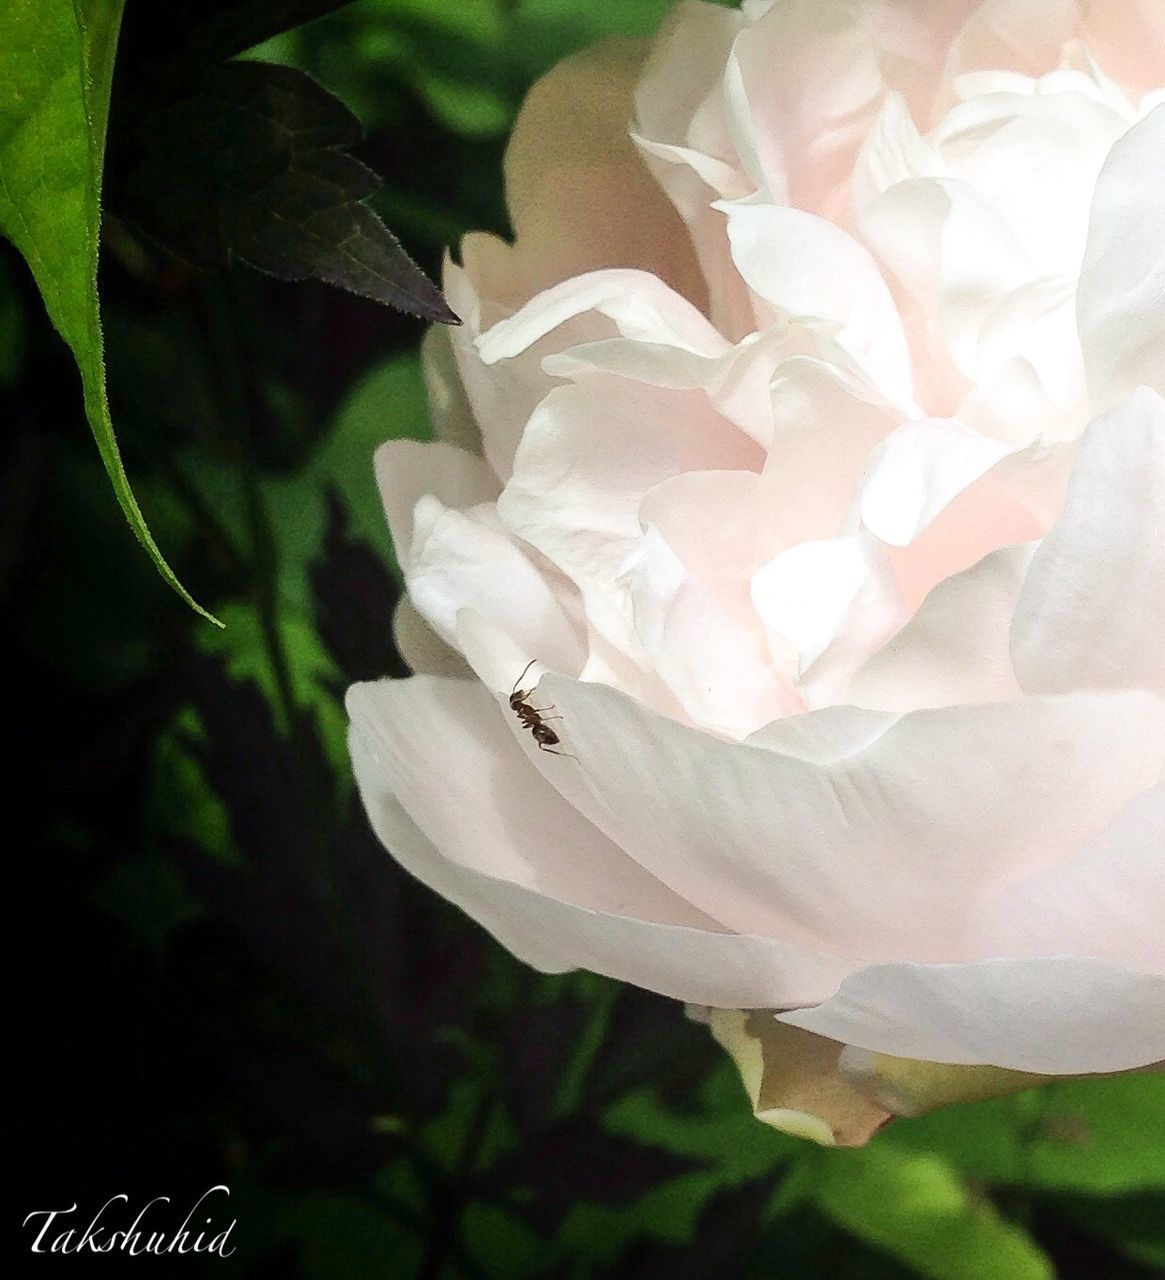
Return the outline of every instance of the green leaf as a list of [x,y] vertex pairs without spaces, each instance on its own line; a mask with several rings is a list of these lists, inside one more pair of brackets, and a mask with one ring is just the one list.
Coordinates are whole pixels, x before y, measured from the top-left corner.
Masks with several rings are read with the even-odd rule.
[[[367,372],[340,405],[334,420],[309,462],[288,476],[260,479],[259,494],[275,534],[275,619],[296,705],[314,716],[321,740],[343,788],[350,780],[346,743],[347,721],[337,691],[344,683],[312,620],[315,603],[309,576],[311,564],[321,556],[327,534],[329,497],[342,501],[350,537],[368,543],[381,558],[391,560],[391,545],[372,469],[375,448],[389,437],[431,438],[431,431],[419,361],[411,354],[393,358]],[[293,731],[285,716],[264,630],[252,603],[226,602],[219,611],[228,624],[225,632],[204,632],[198,639],[202,651],[222,659],[233,678],[253,680],[266,696],[282,733]],[[237,471],[190,456],[185,461],[188,480],[237,546],[245,547],[250,539]],[[386,617],[378,620],[387,632],[391,621]]]
[[0,232],[11,240],[29,264],[53,324],[74,353],[82,380],[86,414],[116,497],[131,527],[168,584],[205,618],[215,621],[184,589],[155,543],[131,489],[118,448],[107,401],[97,282],[100,200],[111,77],[123,0],[6,0],[0,11]]
[[665,1144],[677,1152],[702,1157],[717,1169],[720,1182],[730,1186],[761,1176],[781,1162],[806,1150],[802,1142],[758,1123],[750,1112],[735,1070],[727,1061],[710,1075],[701,1090],[701,1108],[696,1112],[678,1112],[667,1108],[653,1090],[640,1090],[621,1099],[606,1112],[611,1131]]
[[[704,1161],[705,1170],[666,1181],[646,1195],[638,1204],[619,1207],[581,1203],[563,1224],[558,1239],[571,1253],[610,1260],[635,1237],[647,1234],[657,1240],[682,1247],[691,1240],[710,1197],[773,1173],[801,1155],[805,1144],[756,1122],[743,1095],[737,1073],[725,1059],[700,1087],[698,1108],[680,1111],[668,1107],[655,1089],[640,1089],[626,1095],[605,1111],[606,1127],[612,1132]],[[705,1029],[692,1026],[692,1034],[702,1042]]]
[[1127,1257],[1145,1266],[1155,1268],[1159,1274],[1165,1274],[1165,1202],[1159,1194],[1111,1199],[1078,1199],[1059,1202],[1056,1206],[1068,1219],[1094,1235],[1110,1242]]
[[[313,604],[308,575],[309,565],[322,551],[326,532],[329,494],[336,494],[346,506],[350,536],[365,541],[387,560],[391,557],[391,545],[374,475],[373,456],[377,447],[389,438],[432,439],[432,432],[419,360],[412,353],[393,357],[365,372],[341,403],[331,425],[307,463],[288,476],[262,479],[261,492],[276,534],[277,588],[280,604],[305,619],[310,616]],[[192,455],[183,460],[190,481],[239,546],[247,546],[248,536],[236,470]]]
[[137,944],[151,950],[160,950],[178,929],[203,915],[201,904],[194,898],[180,873],[168,859],[159,854],[117,863],[95,889],[95,898],[100,906],[119,921]]
[[6,262],[0,260],[0,390],[9,390],[16,382],[24,364],[26,338],[23,312],[8,272]]
[[380,178],[347,152],[364,136],[358,119],[308,76],[291,68],[251,61],[228,63],[203,73],[191,95],[153,115],[136,130],[137,153],[129,157],[124,187],[117,196],[118,208],[150,238],[201,269],[220,269],[235,258],[278,278],[295,281],[317,279],[434,322],[459,323],[436,287],[427,279],[364,200],[380,188]]
[[1165,1075],[1152,1073],[1105,1079],[1070,1081],[1037,1091],[1041,1106],[1033,1130],[1025,1175],[1033,1186],[1100,1195],[1116,1195],[1165,1188]]
[[895,1122],[879,1140],[879,1145],[940,1154],[967,1176],[1007,1185],[1027,1185],[1044,1191],[1113,1196],[1165,1188],[1165,1075],[1154,1073],[1051,1083],[1017,1096],[968,1106],[950,1106],[922,1118]]
[[354,1276],[404,1276],[418,1274],[422,1249],[416,1237],[374,1204],[348,1196],[321,1192],[305,1194],[289,1202],[284,1209],[262,1225],[265,1235],[258,1237],[266,1247],[280,1241],[297,1242],[300,1247],[300,1264],[295,1272],[315,1280],[350,1280]]
[[908,1155],[876,1140],[865,1148],[814,1153],[813,1199],[820,1209],[848,1232],[894,1256],[933,1280],[1055,1280],[1052,1264],[1033,1239],[1020,1228],[1003,1220],[986,1198],[973,1196],[948,1164],[933,1155]]
[[468,1205],[463,1216],[463,1232],[470,1255],[492,1275],[514,1277],[526,1274],[542,1260],[543,1243],[533,1231],[512,1214],[496,1206],[478,1202]]
[[[157,738],[151,763],[151,777],[144,817],[147,836],[160,852],[177,841],[202,850],[207,856],[227,865],[242,866],[246,860],[233,839],[231,818],[222,800],[210,784],[199,756],[199,748],[205,746],[206,732],[198,714],[192,707],[183,707]],[[206,634],[219,638],[234,632],[215,630]]]
[[[314,716],[319,734],[339,784],[346,787],[349,773],[346,743],[347,719],[335,690],[343,683],[309,618],[291,609],[280,608],[276,620],[280,643],[286,658],[295,706]],[[220,610],[227,625],[223,631],[205,632],[201,638],[203,651],[222,660],[231,679],[254,681],[272,708],[279,731],[287,736],[295,731],[281,703],[278,677],[273,669],[266,636],[256,611],[250,605],[229,603]]]

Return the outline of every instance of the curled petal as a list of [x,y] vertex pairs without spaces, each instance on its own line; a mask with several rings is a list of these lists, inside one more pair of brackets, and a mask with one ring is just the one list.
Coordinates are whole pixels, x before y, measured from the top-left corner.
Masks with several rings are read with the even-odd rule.
[[786,206],[764,203],[751,199],[716,204],[726,213],[733,258],[744,280],[775,311],[831,333],[888,399],[909,405],[913,398],[911,361],[901,324],[889,292],[868,250],[836,225],[816,215]]
[[[623,270],[603,270],[577,276],[539,294],[514,315],[496,323],[476,341],[482,359],[487,365],[518,355],[568,320],[589,316],[609,321],[616,332],[640,342],[665,344],[705,357],[721,356],[729,347],[725,340],[693,305],[648,273]],[[608,336],[602,328],[595,330],[594,337]]]
[[714,1037],[734,1059],[757,1119],[781,1131],[817,1142],[821,1146],[861,1146],[891,1119],[890,1112],[858,1090],[838,1069],[842,1045],[776,1021],[772,1013],[765,1010],[695,1009],[689,1015],[707,1023]]
[[997,1066],[1025,1072],[1059,1075],[1126,1071],[1165,1059],[1165,976],[1082,958],[1059,956],[1035,959],[996,959],[971,964],[923,965],[901,962],[871,966],[846,979],[835,996],[817,1007],[779,1014],[780,1021],[878,1053],[939,1062]]

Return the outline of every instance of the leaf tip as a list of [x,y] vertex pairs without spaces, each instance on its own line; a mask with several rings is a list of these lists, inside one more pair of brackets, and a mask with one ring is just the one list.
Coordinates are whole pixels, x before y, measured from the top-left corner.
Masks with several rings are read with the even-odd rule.
[[445,324],[451,327],[460,327],[463,323],[462,319],[449,307],[447,303],[444,303],[441,313],[434,316],[434,320],[439,323]]

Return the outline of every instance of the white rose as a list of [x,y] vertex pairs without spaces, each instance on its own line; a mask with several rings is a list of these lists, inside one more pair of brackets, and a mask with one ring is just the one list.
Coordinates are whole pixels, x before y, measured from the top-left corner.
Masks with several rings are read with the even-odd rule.
[[593,969],[696,1005],[740,1062],[757,1108],[775,1123],[825,1139],[860,1142],[886,1115],[984,1084],[920,1086],[898,1059],[1055,1075],[1138,1069],[1165,1059],[1165,10],[1160,0],[746,0],[740,11],[683,2],[651,48],[612,42],[567,60],[534,88],[516,127],[505,170],[516,243],[469,235],[444,281],[464,328],[430,334],[425,354],[440,443],[388,443],[376,466],[410,601],[397,626],[414,678],[356,686],[349,695],[355,772],[375,830],[401,862],[539,970]]

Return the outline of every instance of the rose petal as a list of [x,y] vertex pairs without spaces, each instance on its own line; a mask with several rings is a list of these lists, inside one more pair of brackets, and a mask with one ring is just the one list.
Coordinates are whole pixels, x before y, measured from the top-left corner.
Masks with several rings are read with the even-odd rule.
[[963,377],[973,382],[979,375],[979,339],[982,326],[1001,300],[1033,279],[1035,272],[1012,228],[967,183],[948,178],[919,178],[897,183],[858,209],[858,224],[866,242],[913,301],[920,353],[925,365],[933,361],[931,396],[954,393],[955,387],[944,387],[942,377],[944,356]]
[[[455,646],[457,614],[469,607],[488,617],[526,651],[537,654],[560,670],[578,673],[585,658],[579,632],[550,583],[498,521],[492,506],[464,513],[446,507],[426,514],[426,529],[412,547],[405,578],[412,603],[446,643]],[[435,498],[426,501],[436,507]]]
[[861,1146],[891,1119],[888,1110],[865,1097],[837,1070],[842,1045],[777,1022],[771,1013],[763,1010],[709,1009],[690,1011],[690,1016],[707,1023],[718,1043],[733,1057],[757,1119],[777,1129],[828,1146]]
[[753,576],[750,595],[768,634],[770,650],[778,662],[795,656],[795,669],[810,706],[826,705],[844,689],[855,671],[903,625],[908,615],[889,560],[880,544],[867,535],[796,544],[759,568]]
[[758,506],[761,496],[760,479],[754,472],[736,470],[692,471],[663,480],[645,495],[638,515],[643,526],[654,525],[691,575],[715,593],[727,609],[742,618],[752,614],[748,583],[757,561]]
[[1006,700],[1021,695],[1012,666],[1009,645],[1012,618],[1035,547],[1026,544],[996,551],[963,572],[945,580],[932,589],[908,624],[857,673],[847,692],[847,701],[866,708],[903,712],[921,708]]
[[1075,283],[1063,280],[1038,280],[1009,294],[986,316],[980,334],[979,384],[1001,379],[1007,369],[1021,362],[1036,372],[1041,390],[1056,412],[1043,423],[1038,415],[1025,421],[1022,415],[1032,411],[1022,400],[1012,406],[998,399],[994,407],[999,417],[1009,422],[1003,437],[1026,443],[1042,435],[1052,439],[1075,439],[1083,428],[1086,399],[1083,361],[1076,335]]
[[540,688],[563,716],[560,735],[609,815],[609,834],[651,873],[732,927],[818,947],[830,938],[871,959],[967,959],[967,922],[976,901],[1003,876],[1013,877],[1056,862],[1067,848],[1100,832],[1130,799],[1158,778],[1165,763],[1165,710],[1160,699],[1138,693],[1089,694],[914,713],[891,724],[879,713],[854,711],[831,759],[806,760],[799,747],[808,721],[838,723],[827,711],[788,719],[763,730],[764,746],[727,743],[656,715],[614,691],[549,673]]
[[736,160],[728,126],[722,110],[715,110],[724,67],[732,45],[746,21],[740,12],[691,0],[682,0],[671,8],[661,24],[635,92],[635,106],[638,129],[643,135],[661,144],[687,146],[724,163]]
[[421,362],[430,414],[438,440],[478,455],[482,453],[481,433],[473,414],[464,384],[459,373],[451,335],[455,326],[433,325],[427,331],[421,343]]
[[758,541],[761,558],[769,558],[796,543],[838,536],[843,526],[870,451],[892,431],[901,418],[858,378],[822,359],[795,356],[779,364],[772,382],[773,436],[763,468],[758,502],[760,517]]
[[1020,685],[1028,692],[1056,692],[1081,687],[1117,688],[1138,687],[1165,692],[1165,644],[1160,637],[1165,620],[1165,398],[1141,388],[1122,405],[1093,424],[1082,439],[1063,514],[1037,551],[1017,609],[1010,645]]
[[900,93],[894,92],[887,95],[857,158],[851,182],[855,209],[860,210],[896,184],[919,178],[947,176],[947,167],[938,152],[923,138],[904,98]]
[[889,549],[897,581],[910,609],[917,609],[930,591],[944,580],[967,569],[998,548],[1034,540],[1045,534],[1062,502],[1071,455],[1070,448],[1047,448],[1039,444],[1020,452],[1011,452],[960,492],[938,512],[907,547]]
[[939,97],[940,105],[946,109],[957,96],[954,85],[959,78],[976,69],[1008,68],[1033,78],[1046,74],[1059,65],[1064,47],[1076,32],[1080,18],[1079,0],[986,0],[969,18],[950,51],[944,73],[944,85]]
[[803,210],[749,200],[716,203],[728,215],[728,230],[734,261],[747,284],[774,310],[836,337],[888,399],[909,405],[913,398],[911,360],[897,311],[869,250],[834,224]]
[[514,465],[514,473],[498,503],[499,515],[512,531],[544,554],[579,586],[592,627],[620,651],[632,655],[638,650],[622,568],[642,537],[638,511],[647,491],[669,477],[695,468],[756,469],[761,458],[756,445],[717,414],[701,393],[675,391],[597,375],[581,385],[561,387],[546,398],[530,420]]
[[938,1062],[992,1065],[1022,1071],[1060,1075],[1124,1071],[1165,1058],[1165,978],[1091,960],[1062,956],[1042,959],[999,959],[969,964],[926,965],[904,962],[873,965],[847,978],[833,997],[817,1007],[778,1014],[779,1021],[879,1053]]
[[681,214],[694,247],[708,290],[708,317],[727,339],[736,341],[757,330],[757,319],[750,291],[733,264],[724,213],[715,207],[715,200],[736,198],[752,191],[752,184],[737,171],[690,148],[668,146],[633,133],[633,139],[640,148],[648,168]]
[[1134,970],[1165,974],[1165,856],[1165,787],[1158,785],[1137,796],[1098,837],[1057,864],[999,892],[982,904],[978,931],[984,951],[1015,957],[1069,954],[1118,963]]
[[973,385],[955,411],[954,417],[980,432],[1019,447],[1041,440],[1076,440],[1086,424],[1086,402],[1083,398],[1067,412],[1050,400],[1044,383],[1032,364],[1025,357],[1016,357],[1000,364]]
[[[928,90],[932,96],[935,88],[934,80],[942,69],[949,50],[961,29],[981,5],[983,0],[882,0],[875,18],[880,47],[906,62],[909,69],[914,72],[918,91]],[[925,78],[916,75],[923,68],[931,73]],[[886,74],[894,72],[892,66]]]
[[[442,279],[446,296],[464,322],[449,335],[457,367],[480,431],[482,451],[495,473],[504,480],[510,474],[515,450],[530,414],[555,384],[555,379],[542,370],[542,360],[555,346],[549,339],[534,345],[517,358],[485,366],[475,344],[482,330],[513,311],[504,291],[491,297],[490,289],[505,288],[491,277],[503,274],[484,264],[497,255],[514,262],[513,275],[517,271],[516,254],[508,247],[490,237],[472,236],[463,241],[464,269],[446,260]],[[557,336],[570,341],[586,340],[586,328],[581,322],[568,322],[569,327]]]
[[907,547],[954,498],[1013,450],[1008,446],[983,435],[956,421],[925,419],[901,425],[874,450],[860,494],[860,513],[863,524],[882,541],[896,547]]
[[467,450],[442,442],[425,443],[406,439],[394,439],[382,444],[376,452],[374,462],[376,478],[397,557],[406,570],[413,553],[415,508],[422,498],[434,497],[441,506],[468,507],[494,500],[500,491],[498,481],[484,460]]
[[700,305],[705,297],[687,235],[669,200],[652,180],[628,135],[635,86],[642,69],[644,45],[636,41],[608,39],[563,59],[531,88],[514,127],[505,158],[506,199],[531,292],[595,268],[617,266],[640,268],[669,282]]
[[650,525],[626,569],[636,633],[652,665],[692,721],[711,731],[740,739],[777,717],[801,710],[803,705],[787,679],[779,675],[769,660],[759,628],[748,628],[730,614],[710,588],[691,575],[658,530]]
[[441,639],[405,595],[399,602],[393,616],[393,637],[401,657],[413,672],[457,678],[472,677],[473,673],[461,655]]
[[1095,49],[1100,62],[1107,72],[1128,89],[1134,101],[1138,95],[1165,85],[1165,10],[1157,0],[1095,0],[1084,14],[1089,48]]
[[862,140],[880,106],[885,87],[877,49],[867,24],[855,21],[853,9],[845,0],[785,0],[758,13],[757,20],[737,37],[728,64],[726,87],[737,148],[759,184],[770,197],[828,217],[845,217],[847,182]]
[[1089,199],[1111,146],[1127,128],[1129,118],[1107,103],[1087,96],[1091,85],[1084,77],[1075,76],[1056,93],[1051,85],[1014,80],[1005,86],[967,86],[968,100],[951,109],[930,137],[954,179],[968,183],[987,206],[1000,216],[1018,240],[1038,276],[1071,281],[1077,277],[1086,239]]
[[1119,404],[1141,383],[1165,395],[1165,239],[1160,232],[1165,223],[1165,183],[1148,177],[1165,173],[1165,108],[1163,104],[1133,128],[1114,146],[1098,180],[1093,199],[1087,247],[1079,281],[1077,313],[1093,412],[1102,412]]
[[600,270],[576,276],[538,294],[517,313],[491,327],[476,341],[479,352],[486,365],[518,355],[567,321],[586,316],[611,321],[611,326],[592,327],[591,339],[609,336],[610,329],[636,341],[666,345],[709,358],[724,354],[730,345],[693,305],[648,273],[625,270]]
[[[503,726],[501,708],[481,685],[416,676],[408,680],[357,685],[349,692],[350,748],[361,794],[377,835],[411,873],[472,915],[522,960],[550,973],[583,967],[681,1000],[713,1005],[769,1005],[821,998],[850,966],[783,943],[725,932],[637,867],[559,797],[528,763]],[[448,777],[452,791],[433,786],[436,777]]]
[[686,2],[675,5],[666,16],[648,58],[636,95],[635,124],[631,134],[651,173],[683,219],[708,287],[710,319],[729,339],[736,340],[756,328],[747,289],[732,265],[723,214],[711,207],[714,199],[746,195],[754,186],[743,171],[729,128],[721,85],[729,50],[744,21],[741,13],[701,3]]
[[798,340],[805,335],[791,327],[764,334],[751,334],[718,357],[708,357],[660,344],[613,338],[573,346],[542,360],[546,374],[579,382],[590,373],[604,373],[675,390],[703,390],[720,414],[763,447],[769,447],[773,431],[772,386],[776,367],[810,344]]

